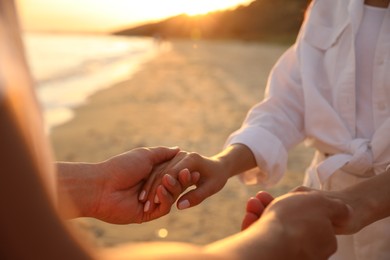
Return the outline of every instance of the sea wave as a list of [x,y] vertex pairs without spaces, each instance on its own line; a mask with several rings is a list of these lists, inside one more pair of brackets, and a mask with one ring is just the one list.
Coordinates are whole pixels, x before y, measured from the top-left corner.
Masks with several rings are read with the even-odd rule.
[[73,115],[73,108],[86,102],[88,96],[100,90],[111,86],[130,77],[141,65],[155,56],[161,50],[151,37],[129,37],[106,35],[53,34],[47,33],[25,33],[24,40],[27,57],[36,86],[36,92],[44,113],[46,125],[48,130],[71,119]]

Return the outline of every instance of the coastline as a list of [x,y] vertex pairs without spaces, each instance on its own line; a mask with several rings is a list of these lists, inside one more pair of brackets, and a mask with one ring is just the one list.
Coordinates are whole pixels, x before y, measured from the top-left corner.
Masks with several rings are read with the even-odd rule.
[[23,37],[28,61],[35,84],[36,93],[42,107],[47,130],[71,120],[74,114],[73,108],[83,105],[88,97],[92,94],[129,78],[131,74],[138,70],[139,65],[144,63],[153,58],[158,52],[165,51],[166,46],[160,45],[151,37],[131,37],[107,35],[63,33],[35,32],[24,32]]
[[[51,137],[56,160],[97,162],[139,146],[178,146],[185,150],[198,152],[206,156],[219,152],[229,134],[239,128],[251,106],[263,99],[264,89],[268,75],[273,65],[287,47],[281,46],[246,42],[173,40],[171,44],[171,50],[159,54],[153,59],[144,64],[127,80],[96,93],[89,98],[86,104],[75,109],[75,117],[70,121],[52,129]],[[179,211],[173,207],[170,214],[154,221],[140,225],[112,225],[91,219],[76,220],[75,223],[92,234],[97,244],[103,246],[110,246],[125,242],[138,241],[157,241],[162,240],[188,242],[199,244],[208,243],[235,233],[239,231],[247,199],[262,188],[258,186],[245,186],[236,178],[232,178],[221,191],[194,208]],[[290,152],[289,170],[281,183],[268,190],[275,196],[285,193],[302,182],[304,170],[310,161],[312,152],[304,149],[302,145]],[[161,236],[160,230],[168,231],[167,236]]]

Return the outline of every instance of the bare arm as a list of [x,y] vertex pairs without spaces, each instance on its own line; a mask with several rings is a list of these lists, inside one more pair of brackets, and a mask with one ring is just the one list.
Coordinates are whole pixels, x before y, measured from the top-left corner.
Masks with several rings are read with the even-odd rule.
[[75,163],[59,162],[55,164],[57,168],[58,196],[58,208],[65,218],[92,217],[94,213],[94,208],[96,203],[96,199],[99,195],[100,191],[99,187],[104,183],[101,172],[101,168],[97,164],[81,163]]
[[220,153],[214,156],[214,158],[218,159],[224,166],[228,173],[228,176],[231,177],[253,168],[257,166],[255,158],[251,150],[246,146],[242,144],[233,144],[225,149]]
[[49,190],[45,188],[45,182],[41,177],[42,165],[39,165],[31,145],[30,140],[26,140],[12,112],[8,103],[0,101],[0,141],[1,145],[0,156],[1,173],[0,178],[0,202],[2,206],[0,217],[0,242],[0,259],[89,259],[91,255],[75,240],[59,218],[53,205],[53,201],[49,197]]
[[[361,183],[355,187],[356,191],[350,191],[359,194],[370,194],[367,198],[368,204],[368,208],[372,210],[372,215],[368,218],[367,218],[363,224],[368,224],[376,221],[385,217],[390,216],[390,191],[389,187],[390,181],[390,169],[386,172],[377,176],[377,177],[367,181],[365,184]],[[371,190],[371,195],[369,192]]]
[[[339,232],[343,234],[349,234],[354,233],[374,222],[390,216],[390,191],[389,187],[390,181],[390,169],[385,172],[369,179],[353,185],[343,190],[337,191],[317,191],[329,197],[342,200],[353,208],[353,213],[350,221],[339,227]],[[307,191],[312,189],[305,187],[299,187],[294,190],[297,191]]]
[[352,186],[340,192],[335,192],[335,197],[344,199],[347,203],[353,207],[354,211],[354,223],[351,231],[354,232],[376,221],[390,216],[390,191],[389,187],[390,183],[390,169],[386,172]]

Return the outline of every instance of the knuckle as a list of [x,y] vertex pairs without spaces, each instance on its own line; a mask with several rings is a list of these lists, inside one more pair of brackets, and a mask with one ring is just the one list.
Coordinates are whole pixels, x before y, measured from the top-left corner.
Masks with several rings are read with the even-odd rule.
[[148,153],[152,152],[152,148],[150,147],[139,147],[138,150],[146,152],[150,152]]
[[193,162],[198,161],[201,157],[198,153],[192,152],[190,153],[189,153],[187,157],[189,161]]
[[179,156],[182,157],[186,156],[188,153],[189,152],[183,151],[179,151],[176,156],[179,157]]
[[296,187],[291,191],[294,192],[302,192],[311,191],[311,189],[305,186],[301,186],[303,185]]

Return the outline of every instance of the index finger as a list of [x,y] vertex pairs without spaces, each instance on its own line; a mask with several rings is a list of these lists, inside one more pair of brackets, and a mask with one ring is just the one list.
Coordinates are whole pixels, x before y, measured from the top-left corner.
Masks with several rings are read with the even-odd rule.
[[175,160],[175,164],[171,164],[171,167],[167,167],[166,173],[176,178],[181,170],[185,169],[188,169],[189,172],[201,172],[201,168],[202,168],[201,164],[203,157],[200,155],[196,153],[190,152],[179,152],[178,156],[176,157],[180,157],[180,160]]
[[176,147],[151,147],[147,149],[152,153],[152,158],[151,156],[152,161],[154,164],[158,164],[164,162],[168,160],[170,160],[175,157],[180,150],[180,148]]

